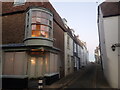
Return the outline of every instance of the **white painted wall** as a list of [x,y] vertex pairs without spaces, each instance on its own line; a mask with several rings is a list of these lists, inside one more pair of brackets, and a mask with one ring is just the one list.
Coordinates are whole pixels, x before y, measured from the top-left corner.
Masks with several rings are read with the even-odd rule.
[[87,63],[88,59],[88,55],[87,51],[85,47],[84,46],[82,50],[81,48],[81,66],[85,66]]
[[114,88],[118,88],[118,48],[115,48],[117,49],[113,52],[111,48],[112,44],[118,43],[118,16],[110,17],[102,18],[102,15],[101,10],[100,12],[101,16],[100,14],[99,19],[100,20],[98,25],[99,25],[100,41],[101,48],[101,52],[102,56],[103,64],[104,73],[110,85]]
[[78,44],[78,56],[80,59],[81,55],[81,48]]
[[[118,78],[119,82],[118,80],[118,86],[119,84],[118,88],[120,89],[120,46],[118,49],[118,66],[119,68],[118,69],[119,73],[118,76],[119,74]],[[120,15],[118,18],[118,40],[120,44]]]
[[[65,56],[64,54],[65,58],[64,61],[65,59],[65,76],[69,74],[68,71],[68,67],[69,69],[68,65],[68,61],[67,57],[69,54],[70,58],[69,56],[70,68],[70,73],[74,72],[73,71],[73,64],[71,63],[74,63],[70,60],[72,60],[71,56],[73,56],[73,40],[67,33],[66,31],[64,34],[64,47],[65,51],[64,49],[65,53],[64,52]],[[69,50],[67,47],[67,37],[69,37],[69,42],[70,46],[69,44]]]
[[80,63],[81,61],[81,66],[84,66],[84,51],[85,50],[81,49],[81,59]]
[[117,49],[113,52],[111,48],[112,45],[116,43],[118,43],[118,17],[117,16],[115,17],[104,18],[104,28],[105,32],[104,30],[105,34],[105,42],[107,54],[106,58],[107,57],[108,70],[109,68],[108,72],[110,76],[109,81],[112,87],[117,88],[118,86],[118,48],[115,48]]

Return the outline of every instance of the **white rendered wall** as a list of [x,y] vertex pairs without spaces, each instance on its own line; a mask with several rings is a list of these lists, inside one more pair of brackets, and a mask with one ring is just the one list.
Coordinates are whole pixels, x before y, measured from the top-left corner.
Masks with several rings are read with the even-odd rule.
[[[65,31],[64,36],[65,34],[64,39],[64,47],[65,51],[64,49],[65,53],[65,60],[64,58],[65,62],[65,76],[69,74],[68,71],[68,61],[67,56],[69,55],[70,69],[70,73],[71,73],[73,69],[72,65],[73,67],[72,63],[74,63],[70,60],[72,60],[71,56],[73,56],[73,40]],[[69,42],[70,46],[69,44],[69,50],[67,47],[67,37],[69,37]]]
[[[120,65],[120,62],[118,63],[118,52],[118,48],[115,49],[117,50],[113,52],[111,48],[112,44],[118,43],[118,38],[120,38],[120,34],[118,32],[119,29],[118,28],[119,24],[118,26],[118,16],[110,17],[103,18],[103,16],[101,12],[101,11],[100,9],[99,24],[98,22],[99,34],[100,40],[101,52],[103,67],[104,73],[108,81],[111,86],[111,87],[116,88],[118,88],[118,84],[120,88],[120,85],[117,83],[120,82],[120,79],[118,76],[119,75],[120,77],[120,72],[119,69],[118,68],[118,64]],[[119,71],[119,74],[118,75],[118,72]],[[118,82],[118,79],[119,79],[119,80]]]
[[[118,49],[118,68],[119,66],[118,71],[118,81],[119,79],[118,84],[119,86],[118,87],[120,90],[120,46]],[[120,15],[118,18],[118,40],[120,44]]]
[[107,54],[106,58],[107,56],[107,62],[106,62],[108,65],[108,72],[107,75],[108,73],[107,77],[109,75],[108,81],[109,80],[111,86],[115,88],[118,88],[118,49],[117,47],[115,51],[112,51],[111,46],[116,43],[118,43],[118,17],[117,16],[115,17],[110,17],[104,18],[104,28],[105,38],[105,42]]

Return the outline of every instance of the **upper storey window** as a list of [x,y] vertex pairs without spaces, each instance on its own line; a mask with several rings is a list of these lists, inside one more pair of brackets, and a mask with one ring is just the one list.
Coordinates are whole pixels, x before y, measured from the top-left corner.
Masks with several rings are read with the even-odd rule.
[[14,5],[21,5],[25,3],[27,1],[25,0],[14,0]]
[[[31,31],[31,33],[27,33],[27,34],[31,34],[26,36],[33,37],[41,37],[48,38],[52,38],[52,34],[53,30],[52,32],[53,24],[52,26],[53,22],[53,18],[52,14],[47,11],[47,12],[43,10],[31,10],[31,16],[28,16],[29,20],[26,22],[31,22],[27,24],[31,24],[30,25],[30,28],[29,27],[28,32]],[[29,25],[27,26],[28,28]]]

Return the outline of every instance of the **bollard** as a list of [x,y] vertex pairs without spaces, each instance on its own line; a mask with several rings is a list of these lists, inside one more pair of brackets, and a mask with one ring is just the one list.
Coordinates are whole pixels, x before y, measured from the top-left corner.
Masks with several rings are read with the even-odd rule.
[[38,90],[42,90],[43,88],[43,79],[42,78],[38,80]]

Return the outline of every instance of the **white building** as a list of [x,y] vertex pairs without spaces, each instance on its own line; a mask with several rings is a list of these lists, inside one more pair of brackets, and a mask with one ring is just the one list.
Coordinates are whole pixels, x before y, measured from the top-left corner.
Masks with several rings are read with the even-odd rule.
[[103,64],[103,67],[104,73],[108,81],[111,86],[111,87],[116,88],[120,88],[120,21],[119,23],[120,17],[120,7],[119,9],[120,2],[105,2],[101,4],[100,3],[98,10],[98,24],[99,34],[100,42],[101,56]]
[[69,32],[64,32],[64,36],[65,34],[64,39],[64,50],[65,48],[64,52],[65,50],[64,55],[64,59],[65,57],[64,61],[65,59],[65,76],[73,72],[74,71],[74,67],[73,54],[73,40],[69,34],[67,33]]
[[94,50],[95,62],[99,64],[101,64],[100,53],[99,45],[98,48],[97,46],[95,50]]
[[86,66],[89,60],[87,59],[89,59],[88,56],[88,51],[86,46],[86,42],[83,42],[82,40],[82,44],[81,55],[81,59],[82,57],[81,62],[81,66]]
[[67,21],[64,17],[63,20],[63,22],[66,28],[67,28],[67,32],[64,32],[64,71],[65,69],[64,74],[66,76],[74,71],[74,65],[73,52],[73,42],[72,33],[73,33],[71,29],[67,26]]

